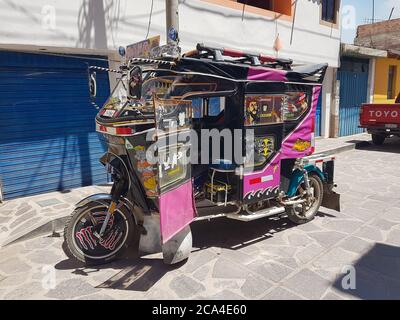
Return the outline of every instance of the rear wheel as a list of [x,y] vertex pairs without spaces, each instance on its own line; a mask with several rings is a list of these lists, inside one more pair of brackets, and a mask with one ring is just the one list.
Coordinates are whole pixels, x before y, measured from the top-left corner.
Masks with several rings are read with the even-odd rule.
[[309,198],[307,195],[306,188],[304,182],[297,188],[296,194],[299,198],[306,201],[305,203],[293,206],[288,207],[286,210],[288,217],[293,223],[298,224],[303,224],[312,221],[317,213],[321,205],[323,198],[323,184],[320,177],[315,174],[310,174],[309,179],[311,191],[311,195]]
[[372,138],[373,144],[379,146],[384,144],[386,137],[385,135],[379,134],[372,134]]
[[134,240],[138,230],[137,226],[131,213],[124,206],[118,206],[116,210],[109,220],[108,225],[102,239],[97,239],[93,233],[96,231],[99,233],[101,226],[106,216],[108,207],[107,203],[92,202],[83,207],[76,210],[71,216],[65,227],[64,234],[65,243],[64,250],[69,257],[73,257],[87,265],[98,265],[108,263],[114,260],[124,252]]

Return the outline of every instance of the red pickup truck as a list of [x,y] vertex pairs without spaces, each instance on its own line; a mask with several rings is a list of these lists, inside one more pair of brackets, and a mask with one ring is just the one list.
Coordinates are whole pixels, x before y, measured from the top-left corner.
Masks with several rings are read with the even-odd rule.
[[360,112],[360,128],[366,128],[369,134],[372,134],[372,140],[375,145],[381,145],[384,143],[385,139],[391,136],[400,136],[400,93],[396,100],[395,104],[362,104]]

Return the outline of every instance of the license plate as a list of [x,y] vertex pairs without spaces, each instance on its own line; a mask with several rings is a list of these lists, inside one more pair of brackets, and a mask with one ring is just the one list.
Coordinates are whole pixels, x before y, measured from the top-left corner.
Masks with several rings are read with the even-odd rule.
[[398,127],[398,125],[396,124],[387,124],[386,123],[385,128],[392,129],[397,129]]

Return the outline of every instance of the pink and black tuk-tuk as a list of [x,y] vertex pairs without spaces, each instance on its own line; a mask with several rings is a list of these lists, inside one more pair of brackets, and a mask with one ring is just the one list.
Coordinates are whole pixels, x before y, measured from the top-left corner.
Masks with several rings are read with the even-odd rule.
[[[297,225],[312,221],[321,206],[339,211],[339,195],[334,192],[334,156],[314,155],[314,132],[317,103],[327,66],[321,65],[294,68],[290,60],[220,48],[214,48],[199,44],[196,49],[176,58],[168,57],[156,59],[132,58],[118,70],[119,80],[110,97],[96,117],[96,126],[108,148],[101,161],[112,176],[113,184],[110,194],[96,194],[79,202],[65,229],[66,250],[68,254],[88,264],[99,264],[111,261],[127,249],[138,245],[141,252],[162,252],[165,263],[172,264],[187,259],[192,247],[191,224],[199,220],[226,218],[246,222],[273,216],[288,218]],[[95,91],[95,78],[91,73],[91,90]]]

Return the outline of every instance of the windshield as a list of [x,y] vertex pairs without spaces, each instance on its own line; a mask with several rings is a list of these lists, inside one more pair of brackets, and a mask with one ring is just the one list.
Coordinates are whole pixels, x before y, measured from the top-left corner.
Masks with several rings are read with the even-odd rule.
[[116,86],[112,92],[109,98],[106,102],[102,111],[101,110],[101,115],[105,117],[113,117],[119,111],[121,111],[128,102],[127,89],[126,85],[127,83],[127,78],[128,77],[124,76],[120,79],[119,79]]
[[212,94],[224,91],[234,91],[236,87],[231,81],[212,77],[206,75],[185,73],[179,74],[169,70],[153,70],[143,72],[142,76],[143,80],[140,99],[128,97],[128,80],[125,74],[119,79],[115,88],[100,113],[100,117],[111,118],[119,118],[123,117],[130,118],[137,118],[154,116],[154,99],[161,100],[184,100],[194,96],[205,94]]

